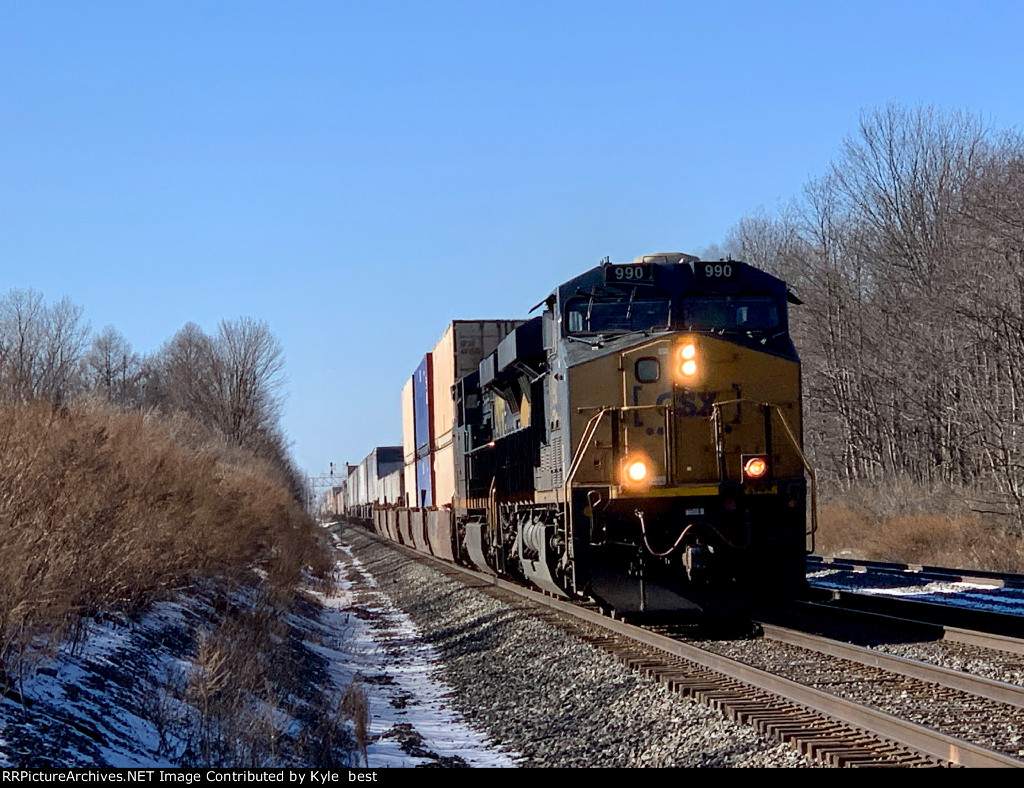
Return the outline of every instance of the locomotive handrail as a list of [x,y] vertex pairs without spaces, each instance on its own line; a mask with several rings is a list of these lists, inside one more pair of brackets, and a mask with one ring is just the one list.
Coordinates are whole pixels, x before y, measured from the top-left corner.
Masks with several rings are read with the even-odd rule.
[[[746,398],[735,399],[712,403],[713,414],[712,421],[717,423],[716,419],[720,419],[720,407],[731,404],[748,403],[775,410],[803,466],[809,475],[811,483],[811,530],[806,534],[812,537],[811,552],[814,548],[814,539],[817,529],[817,491],[816,476],[813,468],[804,454],[792,430],[787,421],[780,405],[769,402],[762,402]],[[716,430],[716,441],[719,436]]]
[[587,411],[599,409],[606,413],[615,410],[621,411],[644,410],[667,410],[669,406],[665,405],[656,405],[609,406],[593,406],[579,407],[576,409],[578,413],[583,413]]
[[563,536],[566,541],[566,557],[573,557],[573,542],[574,526],[572,514],[573,509],[571,503],[571,483],[582,462],[583,456],[597,430],[599,424],[605,413],[612,409],[606,406],[600,406],[599,411],[589,420],[581,438],[568,473],[564,482],[565,530]]
[[[565,529],[564,536],[568,545],[567,556],[571,557],[572,534],[574,533],[573,508],[571,504],[571,488],[573,480],[592,441],[603,416],[607,413],[615,411],[620,412],[646,410],[657,410],[665,412],[667,417],[670,408],[666,405],[635,405],[633,406],[596,406],[578,407],[576,412],[581,413],[591,410],[598,411],[588,422],[573,457],[573,461],[564,483]],[[667,471],[670,459],[669,449],[667,444],[665,448],[666,453],[665,462]],[[666,432],[666,442],[670,433]]]
[[779,405],[771,403],[764,404],[775,409],[785,429],[787,434],[811,480],[811,553],[814,549],[814,540],[817,529],[817,492],[816,477],[813,468],[807,459],[797,441]]

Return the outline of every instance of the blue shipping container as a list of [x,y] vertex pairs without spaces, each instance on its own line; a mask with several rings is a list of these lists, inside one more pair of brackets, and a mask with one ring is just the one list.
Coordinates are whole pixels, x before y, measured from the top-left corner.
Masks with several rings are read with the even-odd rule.
[[433,506],[433,475],[432,458],[428,453],[427,456],[418,459],[416,463],[417,491],[417,499],[416,506],[423,508]]
[[432,386],[432,358],[429,352],[416,370],[413,377],[414,433],[417,459],[421,459],[429,454],[431,447],[431,413],[430,402]]

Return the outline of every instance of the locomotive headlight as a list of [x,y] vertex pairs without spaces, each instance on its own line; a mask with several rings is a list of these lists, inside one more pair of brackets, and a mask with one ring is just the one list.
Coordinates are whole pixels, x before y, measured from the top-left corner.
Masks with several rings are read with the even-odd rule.
[[641,460],[636,460],[628,463],[625,470],[628,481],[635,483],[639,483],[644,481],[648,474],[648,469],[646,463]]
[[696,355],[696,346],[692,342],[680,346],[678,353],[681,363],[679,367],[679,372],[682,377],[691,377],[696,374],[697,370]]
[[638,490],[644,489],[652,483],[655,467],[646,453],[642,451],[634,451],[621,461],[619,468],[619,482],[623,487]]

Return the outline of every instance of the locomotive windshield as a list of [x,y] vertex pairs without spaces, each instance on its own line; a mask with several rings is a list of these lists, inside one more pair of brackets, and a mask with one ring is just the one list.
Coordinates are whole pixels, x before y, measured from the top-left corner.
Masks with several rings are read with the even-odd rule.
[[711,329],[763,330],[776,328],[780,325],[779,310],[776,300],[769,296],[701,296],[684,298],[682,302],[683,322],[688,328]]
[[595,333],[667,330],[671,320],[671,305],[668,297],[654,298],[635,298],[635,291],[629,294],[600,296],[573,299],[566,305],[566,325],[569,333]]

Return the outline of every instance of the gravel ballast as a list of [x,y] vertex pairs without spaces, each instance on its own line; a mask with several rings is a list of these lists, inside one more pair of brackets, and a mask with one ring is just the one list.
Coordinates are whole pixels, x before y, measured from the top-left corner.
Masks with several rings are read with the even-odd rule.
[[484,733],[526,767],[799,767],[816,766],[788,745],[769,740],[750,728],[726,720],[718,713],[624,667],[610,655],[585,643],[582,639],[539,617],[522,603],[504,601],[456,583],[435,570],[400,555],[356,527],[344,528],[341,538],[363,569],[376,580],[376,584],[366,582],[361,571],[352,571],[349,578],[356,583],[357,599],[370,603],[374,595],[384,593],[393,604],[405,611],[440,657],[439,678],[452,688],[451,704],[461,712],[468,724]]

